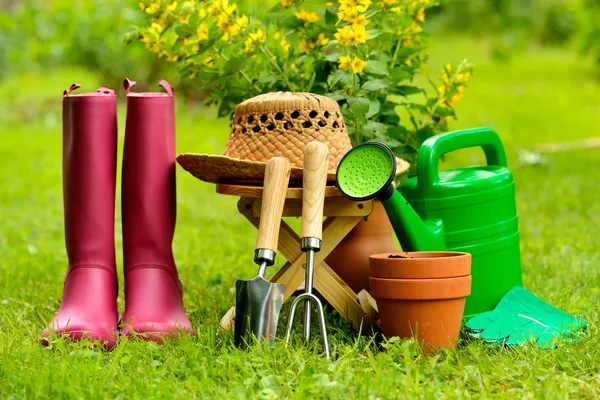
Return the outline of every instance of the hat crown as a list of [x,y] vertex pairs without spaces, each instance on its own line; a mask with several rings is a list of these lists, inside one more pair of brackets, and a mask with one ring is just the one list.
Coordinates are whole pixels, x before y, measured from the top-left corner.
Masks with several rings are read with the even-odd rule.
[[276,156],[287,158],[293,167],[303,168],[303,150],[305,145],[316,140],[327,144],[330,152],[329,171],[334,173],[343,155],[351,148],[346,126],[336,100],[320,95],[301,92],[275,92],[260,95],[240,103],[235,109],[230,136],[225,151],[226,156],[238,159],[265,162]]

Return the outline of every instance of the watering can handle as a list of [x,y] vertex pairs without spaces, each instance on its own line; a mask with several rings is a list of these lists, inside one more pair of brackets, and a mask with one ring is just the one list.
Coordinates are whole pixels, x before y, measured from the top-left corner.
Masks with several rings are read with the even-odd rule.
[[489,128],[473,128],[459,131],[450,132],[434,136],[426,140],[421,146],[417,158],[417,177],[419,185],[423,190],[427,190],[435,183],[439,180],[438,169],[439,161],[442,156],[448,153],[456,150],[474,147],[481,147],[484,151],[488,165],[507,167],[507,163],[505,151],[499,136],[495,131]]

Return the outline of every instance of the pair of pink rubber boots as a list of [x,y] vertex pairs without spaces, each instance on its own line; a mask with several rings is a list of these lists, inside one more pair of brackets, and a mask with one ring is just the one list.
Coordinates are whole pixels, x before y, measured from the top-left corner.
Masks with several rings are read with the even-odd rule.
[[[51,334],[67,335],[74,340],[84,339],[101,342],[108,350],[116,344],[119,320],[117,308],[118,281],[116,268],[114,223],[117,156],[117,97],[113,90],[101,88],[95,93],[70,94],[80,86],[76,84],[64,92],[63,102],[63,182],[65,237],[69,263],[64,284],[62,303],[57,314],[42,334],[42,343],[47,343]],[[122,215],[125,294],[125,310],[121,323],[121,333],[159,342],[181,331],[193,334],[192,326],[183,309],[182,290],[172,252],[172,243],[176,219],[175,139],[174,99],[172,87],[165,80],[159,83],[168,93],[134,93],[129,91],[135,83],[126,79],[124,84],[127,92],[127,116],[122,171]]]

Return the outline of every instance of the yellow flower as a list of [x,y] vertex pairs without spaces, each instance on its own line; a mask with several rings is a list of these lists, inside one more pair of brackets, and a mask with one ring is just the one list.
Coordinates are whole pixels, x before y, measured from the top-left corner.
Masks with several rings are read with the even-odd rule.
[[160,4],[158,3],[152,3],[145,9],[146,13],[150,14],[154,14],[160,11]]
[[299,41],[298,46],[299,50],[304,53],[307,54],[309,54],[311,50],[315,48],[315,43],[311,41],[308,41],[304,39],[303,39]]
[[367,11],[368,8],[371,3],[372,5],[372,1],[370,0],[358,0],[359,5],[357,7],[358,11],[363,12]]
[[221,31],[227,31],[227,30],[231,24],[231,21],[230,16],[225,13],[223,13],[218,16],[217,25]]
[[207,10],[208,15],[209,15],[212,17],[217,17],[219,14],[221,10],[220,4],[219,3],[215,1],[215,2],[210,3]]
[[354,59],[352,61],[350,66],[351,66],[353,72],[356,74],[362,71],[367,64],[367,61],[362,60],[359,58],[358,57],[354,57]]
[[292,4],[292,0],[281,0],[278,6],[280,8],[286,8],[291,6]]
[[340,11],[337,14],[339,20],[346,21],[350,22],[358,18],[358,11],[356,7],[354,6],[350,6],[352,7],[340,7]]
[[364,28],[352,29],[348,26],[343,27],[338,29],[337,33],[334,35],[340,45],[345,46],[355,46],[359,43],[365,43],[368,37],[368,34]]
[[237,4],[234,3],[230,5],[228,4],[228,0],[222,0],[223,2],[223,10],[226,14],[230,15],[234,14],[233,13],[237,8]]
[[179,17],[179,22],[182,24],[188,24],[191,16],[191,14],[187,13],[181,13]]
[[320,46],[324,46],[328,44],[330,39],[324,33],[320,33],[318,36],[316,43],[316,44]]
[[177,8],[178,3],[179,2],[175,1],[170,4],[167,4],[166,9],[168,11],[175,11]]
[[301,11],[295,13],[296,18],[309,23],[315,23],[319,21],[320,17],[314,12],[309,12],[305,10],[301,10]]
[[198,41],[201,41],[209,38],[209,28],[207,24],[206,23],[202,23],[198,25],[197,30],[197,37]]
[[339,63],[339,68],[346,70],[351,68],[352,66],[352,60],[350,56],[341,56],[339,60],[340,64]]
[[339,44],[343,46],[352,46],[357,45],[357,41],[353,31],[351,30],[349,26],[345,26],[341,28],[338,28],[337,32],[334,36]]
[[354,30],[360,29],[364,30],[366,26],[369,22],[366,17],[362,14],[356,18],[350,21],[352,24]]
[[176,62],[178,59],[177,55],[170,55],[172,56],[167,56],[166,61],[169,62]]
[[199,10],[198,14],[199,14],[200,19],[204,19],[207,15],[207,12],[205,8],[201,7]]
[[207,66],[213,68],[215,67],[215,63],[211,55],[203,60],[203,63]]
[[425,22],[425,10],[424,8],[420,8],[415,15],[415,19],[420,22],[423,23]]
[[287,42],[286,37],[281,34],[282,33],[278,31],[274,33],[274,38],[277,40],[282,39],[278,42],[286,53],[288,52],[290,47],[291,47],[290,43]]
[[154,22],[153,22],[149,28],[147,32],[157,39],[159,38],[164,29],[162,25],[158,23]]
[[371,0],[340,0],[340,5],[339,9],[342,10],[348,7],[356,7],[359,12],[365,12],[368,8],[371,3],[372,3]]
[[353,29],[356,40],[360,43],[366,43],[367,40],[369,36],[364,27],[360,27]]
[[266,40],[266,36],[265,32],[261,29],[260,28],[255,32],[253,32],[249,33],[249,36],[245,43],[245,51],[247,52],[253,49],[254,44],[257,43],[263,42]]
[[421,25],[418,24],[413,22],[412,24],[407,27],[403,30],[402,29],[402,33],[407,34],[416,34],[422,32],[422,28]]
[[143,12],[146,8],[146,6],[144,2],[142,1],[140,1],[138,5],[139,5],[139,7]]
[[240,28],[245,28],[248,24],[248,18],[246,15],[242,15],[242,16],[237,18],[235,22]]
[[191,7],[184,11],[189,12],[193,11],[192,10],[192,7],[195,7],[196,3],[195,1],[186,1],[182,3],[182,10],[188,7]]

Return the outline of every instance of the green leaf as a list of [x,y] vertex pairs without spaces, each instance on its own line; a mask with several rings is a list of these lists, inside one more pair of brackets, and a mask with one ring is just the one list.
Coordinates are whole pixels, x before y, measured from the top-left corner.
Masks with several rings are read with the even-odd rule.
[[329,97],[337,101],[345,100],[348,96],[344,94],[344,93],[340,91],[338,91],[334,92],[326,93],[325,96]]
[[423,92],[421,91],[423,90],[419,88],[414,86],[406,85],[401,85],[396,88],[397,92],[402,95],[406,96]]
[[391,76],[393,82],[398,83],[404,80],[406,80],[412,78],[412,72],[402,67],[396,67],[390,72],[390,76]]
[[367,119],[379,113],[381,105],[381,104],[378,99],[373,99],[371,100],[370,101],[369,109],[365,117]]
[[324,58],[326,61],[335,62],[339,61],[340,57],[344,55],[344,53],[340,52],[333,52],[335,53],[326,54]]
[[270,87],[270,86],[274,85],[277,81],[277,76],[274,74],[268,74],[270,75],[262,76],[259,79],[258,77],[257,83],[266,85]]
[[374,75],[377,76],[389,76],[389,72],[383,63],[373,60],[368,60],[368,62],[363,71],[368,74]]
[[385,125],[379,122],[374,121],[370,120],[365,124],[362,127],[363,134],[370,137],[385,137],[386,127]]
[[370,40],[376,38],[381,35],[384,31],[380,29],[375,29],[371,30],[367,30],[366,32],[368,35],[368,40]]
[[327,82],[330,88],[334,87],[339,83],[342,88],[353,84],[353,76],[351,70],[346,70],[338,69],[334,74],[329,76]]
[[374,91],[385,89],[389,87],[391,83],[389,80],[385,79],[372,79],[367,81],[362,85],[361,89],[366,93],[368,93]]
[[227,73],[231,73],[239,71],[243,65],[245,63],[246,59],[245,57],[239,57],[237,58],[233,58],[227,61],[227,62],[224,67],[224,72]]
[[455,113],[453,109],[448,107],[443,107],[439,106],[435,109],[434,113],[440,116],[446,116],[455,117]]
[[326,25],[330,26],[334,26],[337,23],[338,19],[337,15],[330,10],[328,8],[325,12],[325,21]]
[[348,97],[347,100],[348,106],[356,118],[362,119],[368,112],[370,107],[370,103],[369,99],[362,97]]
[[176,23],[174,27],[174,30],[178,37],[183,38],[189,37],[190,36],[195,33],[195,30],[191,28],[190,24],[184,24]]

